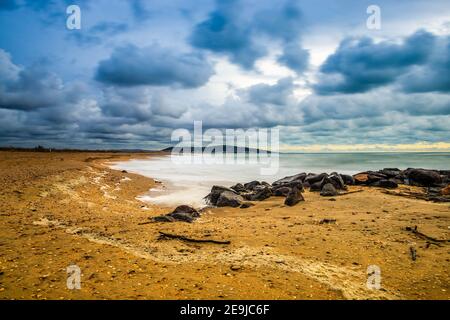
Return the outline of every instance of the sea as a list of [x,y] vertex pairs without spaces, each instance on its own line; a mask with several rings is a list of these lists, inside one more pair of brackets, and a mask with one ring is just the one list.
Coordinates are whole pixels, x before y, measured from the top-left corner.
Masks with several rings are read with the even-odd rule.
[[265,181],[270,183],[283,177],[303,172],[311,173],[334,172],[346,174],[353,174],[364,171],[391,168],[405,169],[409,167],[445,170],[450,170],[450,153],[438,152],[419,153],[405,152],[374,152],[360,153],[287,153],[273,154],[261,159],[246,155],[233,155],[227,158],[207,156],[176,155],[153,156],[146,159],[138,159],[114,163],[110,167],[139,174],[156,179],[161,182],[145,194],[138,197],[142,201],[168,207],[185,204],[200,208],[205,205],[203,198],[207,195],[213,185],[231,186],[237,183],[246,183],[254,180]]

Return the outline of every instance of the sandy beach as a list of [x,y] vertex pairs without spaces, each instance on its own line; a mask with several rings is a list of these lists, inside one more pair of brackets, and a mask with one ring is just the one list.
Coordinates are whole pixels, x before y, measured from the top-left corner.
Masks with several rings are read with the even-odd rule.
[[[284,206],[282,197],[272,197],[249,208],[207,208],[196,222],[148,223],[150,218],[169,212],[173,209],[144,203],[135,199],[156,185],[154,180],[142,176],[109,168],[108,164],[115,161],[152,156],[152,154],[43,152],[0,152],[0,299],[450,299],[449,242],[431,242],[405,229],[416,226],[423,233],[437,239],[449,239],[450,217],[449,203],[437,203],[385,194],[381,188],[350,186],[349,191],[361,191],[331,198],[322,197],[317,193],[304,191],[305,201],[293,207]],[[229,244],[197,243],[159,238],[159,231],[199,239],[230,240]],[[80,290],[69,290],[66,285],[67,275],[66,268],[73,264],[79,266],[82,273]],[[378,265],[381,271],[381,290],[366,287],[368,265]],[[399,189],[420,192],[422,188],[401,185]],[[414,261],[411,256],[411,247],[417,253]]]

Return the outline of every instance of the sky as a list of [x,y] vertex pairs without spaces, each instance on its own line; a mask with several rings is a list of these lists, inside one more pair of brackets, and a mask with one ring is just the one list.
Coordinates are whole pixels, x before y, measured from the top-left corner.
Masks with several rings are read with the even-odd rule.
[[[32,147],[38,145],[55,148],[110,149],[158,149],[171,145],[171,134],[176,128],[192,129],[194,121],[202,121],[204,129],[279,129],[281,150],[294,152],[349,151],[450,151],[450,4],[448,0],[382,0],[314,0],[227,0],[164,0],[99,0],[93,1],[49,0],[0,0],[0,146]],[[80,7],[81,29],[67,29],[67,8],[70,4]],[[379,29],[366,22],[373,17],[372,4],[380,9]]]

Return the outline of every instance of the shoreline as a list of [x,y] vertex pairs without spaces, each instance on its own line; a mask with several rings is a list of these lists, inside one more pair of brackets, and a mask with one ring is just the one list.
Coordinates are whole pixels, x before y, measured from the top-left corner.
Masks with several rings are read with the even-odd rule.
[[[83,154],[61,153],[45,154],[0,152],[1,192],[0,254],[0,299],[382,299],[450,299],[450,282],[447,266],[450,261],[447,245],[427,245],[426,241],[406,231],[405,227],[417,226],[424,233],[440,239],[448,237],[450,222],[448,203],[434,203],[384,194],[379,190],[361,186],[350,186],[349,191],[364,190],[328,201],[314,192],[305,191],[305,202],[294,207],[283,206],[283,199],[272,197],[248,209],[232,208],[207,208],[195,223],[157,223],[143,224],[153,217],[170,212],[168,208],[147,204],[146,209],[135,197],[154,185],[153,179],[108,168],[105,164],[116,155],[89,153]],[[160,231],[202,239],[228,240],[230,245],[208,244],[191,244],[183,241],[158,239]],[[369,290],[365,288],[368,265],[379,265],[383,275],[382,290]],[[81,290],[67,290],[66,285],[66,266],[77,264],[82,272]],[[409,252],[411,244],[417,249],[417,260],[412,262]],[[323,219],[336,220],[332,223],[320,223]],[[137,155],[127,154],[130,160]],[[401,187],[412,190],[417,187]]]

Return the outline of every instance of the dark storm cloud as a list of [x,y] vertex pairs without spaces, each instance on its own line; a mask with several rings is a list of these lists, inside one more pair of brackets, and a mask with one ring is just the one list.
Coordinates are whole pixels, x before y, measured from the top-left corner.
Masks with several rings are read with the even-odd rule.
[[376,43],[372,38],[365,37],[357,39],[351,38],[347,38],[342,41],[336,51],[326,59],[320,69],[322,73],[318,83],[314,87],[317,93],[322,94],[349,93],[355,93],[366,92],[372,89],[393,83],[400,76],[408,72],[411,67],[425,64],[430,56],[436,41],[436,36],[426,31],[419,31],[405,39],[403,43],[399,44],[387,41],[383,41]]
[[141,48],[131,45],[116,48],[108,59],[100,62],[96,74],[96,79],[101,82],[121,86],[152,85],[153,86],[178,86],[188,88],[192,88],[199,87],[205,84],[213,74],[213,67],[200,54],[192,53],[177,53],[176,51],[163,48],[157,45],[151,47]]
[[410,72],[401,77],[399,80],[401,88],[406,92],[412,93],[429,92],[433,92],[450,93],[450,36],[443,37],[438,37],[432,54],[429,60],[426,64],[412,68]]
[[[196,25],[190,37],[190,43],[195,47],[208,50],[215,53],[226,55],[233,62],[246,69],[251,69],[257,60],[267,55],[268,51],[263,41],[258,41],[261,36],[265,37],[272,41],[276,41],[284,45],[284,52],[279,62],[298,72],[303,71],[307,64],[308,56],[302,52],[299,42],[303,24],[303,17],[296,1],[285,1],[277,4],[273,3],[271,7],[258,10],[254,8],[248,9],[243,1],[234,0],[229,2],[216,1],[216,9],[210,13],[207,19]],[[301,53],[300,57],[293,57],[297,53]]]
[[294,87],[293,79],[289,77],[278,80],[280,81],[273,85],[265,84],[260,84],[252,86],[244,91],[243,94],[248,96],[249,101],[257,105],[263,104],[286,105],[289,98],[292,94]]
[[309,52],[296,43],[290,43],[286,45],[285,44],[283,52],[278,58],[279,63],[286,66],[292,70],[296,71],[299,74],[306,70],[308,66],[309,60]]
[[65,86],[59,77],[42,66],[36,65],[26,68],[21,68],[12,62],[9,54],[0,48],[0,108],[22,110],[31,110],[75,103],[80,99],[84,89],[78,85]]

